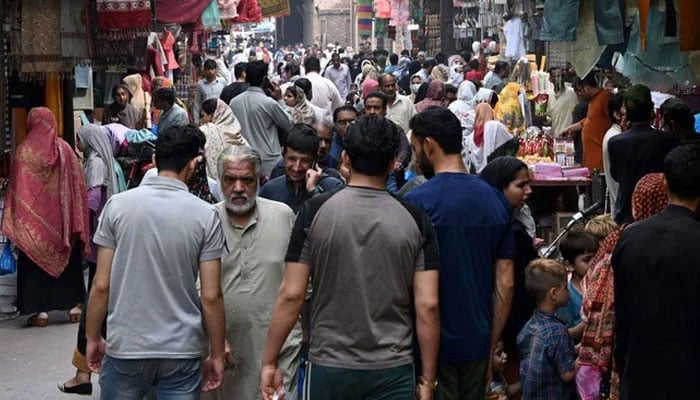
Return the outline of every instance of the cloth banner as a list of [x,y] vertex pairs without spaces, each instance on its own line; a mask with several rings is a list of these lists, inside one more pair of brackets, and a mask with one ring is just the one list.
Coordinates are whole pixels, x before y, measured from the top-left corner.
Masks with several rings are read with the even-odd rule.
[[372,34],[372,29],[373,7],[372,0],[357,0],[357,6],[356,11],[358,22],[358,32],[359,36],[366,38],[370,37]]
[[259,0],[259,5],[261,9],[262,15],[263,18],[274,17],[279,17],[288,16],[291,14],[290,9],[290,5],[289,0]]
[[21,5],[22,20],[21,25],[21,74],[25,77],[31,76],[42,79],[52,72],[61,72],[63,65],[61,55],[61,35],[56,33],[61,31],[61,21],[58,17],[61,13],[61,0],[24,0]]
[[149,27],[151,24],[151,1],[109,0],[96,0],[98,24],[98,28],[102,30],[119,29],[128,29]]

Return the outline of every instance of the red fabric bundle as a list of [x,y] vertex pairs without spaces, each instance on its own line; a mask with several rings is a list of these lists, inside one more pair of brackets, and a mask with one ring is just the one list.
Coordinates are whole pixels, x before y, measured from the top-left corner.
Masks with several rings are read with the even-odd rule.
[[234,23],[259,22],[262,20],[262,12],[257,0],[241,0],[238,6],[238,17],[234,19]]
[[156,5],[157,21],[163,23],[175,23],[179,24],[196,23],[199,21],[204,10],[211,2],[210,0],[157,0]]

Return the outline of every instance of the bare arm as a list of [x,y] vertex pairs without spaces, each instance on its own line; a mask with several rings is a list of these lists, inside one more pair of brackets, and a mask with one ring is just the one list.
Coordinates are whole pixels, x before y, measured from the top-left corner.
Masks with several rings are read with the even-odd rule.
[[199,265],[201,286],[201,296],[204,325],[209,339],[211,356],[217,358],[223,357],[224,353],[225,327],[225,316],[223,298],[220,281],[221,267],[220,258],[215,260],[201,261]]
[[281,390],[283,382],[281,372],[277,369],[280,349],[297,320],[304,303],[310,271],[310,265],[296,262],[287,262],[282,283],[281,283],[268,331],[262,362],[261,389],[264,400],[271,399],[274,392]]
[[585,329],[585,324],[584,322],[580,322],[580,323],[568,329],[568,332],[572,339],[574,343],[578,343],[581,340],[583,333]]
[[512,303],[514,286],[514,267],[513,260],[509,259],[497,259],[495,265],[495,287],[493,299],[493,321],[491,333],[491,349],[495,349],[497,344],[500,339],[502,332],[509,314]]
[[86,318],[86,339],[98,341],[101,337],[101,326],[106,316],[109,298],[110,281],[112,264],[114,255],[114,249],[100,246],[98,249],[98,254],[96,271],[89,297]]
[[418,341],[420,347],[422,367],[422,375],[426,380],[431,381],[435,380],[440,336],[440,327],[438,291],[439,274],[438,270],[429,270],[414,273],[414,280],[413,284],[416,319],[416,329]]
[[573,370],[569,371],[560,373],[560,377],[563,382],[570,382],[574,379],[575,375],[575,370]]

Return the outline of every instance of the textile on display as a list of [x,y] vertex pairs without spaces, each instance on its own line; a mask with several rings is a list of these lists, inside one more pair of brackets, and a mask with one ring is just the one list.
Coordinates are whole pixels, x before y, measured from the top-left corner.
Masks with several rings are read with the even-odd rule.
[[261,9],[261,13],[263,18],[271,17],[273,16],[278,17],[289,16],[291,13],[289,0],[259,0],[259,5]]
[[[61,15],[60,19],[61,25],[61,41],[62,57],[77,60],[81,60],[90,57],[88,46],[89,38],[85,27],[88,23],[89,7],[91,7],[91,2],[87,0],[76,0],[72,1],[61,1]],[[85,23],[81,20],[85,19]]]
[[238,6],[238,16],[233,22],[237,23],[256,22],[260,22],[262,19],[261,9],[258,3],[258,0],[241,0]]
[[210,5],[210,0],[155,0],[156,2],[157,18],[158,22],[165,23],[179,23],[177,24],[193,23],[198,22],[206,7]]
[[234,19],[238,16],[237,7],[240,0],[218,0],[219,11],[222,20],[230,20]]
[[357,8],[358,30],[358,34],[362,37],[367,38],[371,36],[372,32],[372,21],[373,15],[372,0],[357,0]]
[[23,77],[32,77],[43,79],[49,73],[62,71],[62,65],[61,35],[57,35],[56,32],[61,32],[61,25],[59,16],[61,12],[61,0],[26,0],[21,2],[21,61],[20,72]]
[[[98,25],[98,28],[102,30],[142,28],[151,26],[151,1],[113,0],[96,0]],[[157,12],[162,13],[160,7]]]
[[[544,41],[580,42],[584,40],[593,39],[593,37],[588,38],[588,34],[581,35],[582,21],[592,25],[596,36],[595,43],[602,45],[620,44],[624,41],[622,7],[621,0],[589,0],[585,1],[577,0],[547,0],[545,4],[543,26],[540,38]],[[592,14],[584,13],[584,9],[590,9]]]
[[680,16],[680,51],[700,50],[700,24],[697,22],[700,21],[700,8],[696,2],[688,1],[680,1],[680,12],[676,15]]
[[201,21],[202,27],[206,30],[210,30],[215,31],[221,29],[221,14],[220,16],[217,0],[211,0],[210,4],[206,7],[201,15]]

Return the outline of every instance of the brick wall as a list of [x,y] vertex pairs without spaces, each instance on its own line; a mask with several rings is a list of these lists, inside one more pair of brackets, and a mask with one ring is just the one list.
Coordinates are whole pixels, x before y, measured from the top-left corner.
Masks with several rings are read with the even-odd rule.
[[338,42],[341,46],[352,46],[352,32],[351,9],[345,9],[319,10],[317,14],[314,32],[315,41],[325,48],[328,43],[334,43]]

